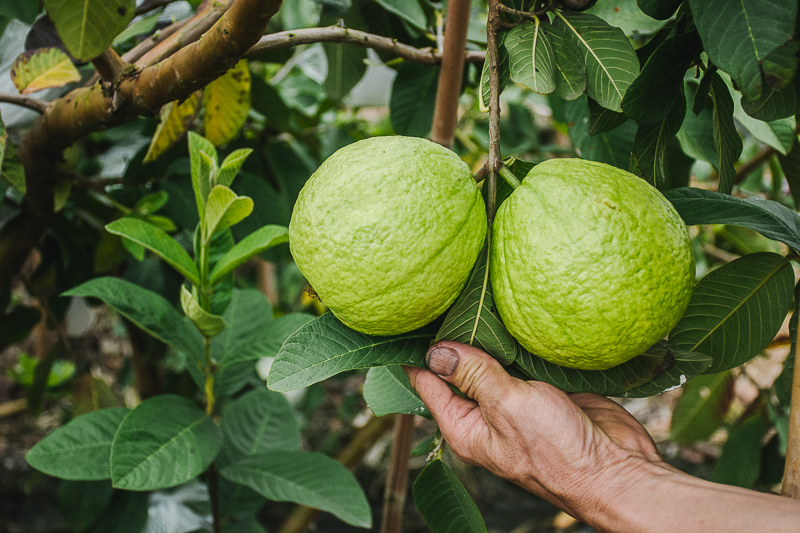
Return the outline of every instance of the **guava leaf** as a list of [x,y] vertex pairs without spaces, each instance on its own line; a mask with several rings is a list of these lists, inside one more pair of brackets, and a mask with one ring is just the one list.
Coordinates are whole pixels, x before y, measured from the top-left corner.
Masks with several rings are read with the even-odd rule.
[[197,268],[185,250],[172,238],[162,230],[140,219],[132,217],[124,217],[106,225],[106,230],[110,233],[121,236],[148,249],[163,259],[194,285],[199,284]]
[[756,100],[748,100],[742,96],[741,105],[744,111],[752,117],[765,122],[770,122],[790,117],[794,115],[797,109],[798,102],[796,82],[783,89],[777,90],[766,87],[762,90],[762,94],[760,98]]
[[434,533],[485,533],[487,529],[479,510],[465,488],[450,469],[440,458],[429,463],[418,476],[413,485],[413,495],[416,506],[426,523]]
[[436,336],[435,341],[450,340],[476,346],[490,354],[504,365],[508,365],[513,362],[518,352],[518,344],[505,327],[495,306],[492,288],[490,284],[488,242],[484,246],[473,269],[467,284],[458,299],[448,312],[444,322]]
[[135,15],[135,0],[44,0],[44,5],[60,37],[70,54],[78,61],[88,61],[98,56],[110,46],[116,36],[125,28]]
[[800,321],[800,282],[798,282],[794,289],[794,311],[789,322],[789,331],[791,343],[789,353],[783,364],[783,369],[775,384],[776,389],[780,389],[778,393],[778,398],[785,398],[787,405],[792,393],[792,387],[794,375],[794,368],[798,344],[798,325]]
[[359,527],[369,528],[371,524],[370,508],[365,495],[354,477],[344,466],[324,454],[304,451],[272,451],[267,454],[254,455],[223,468],[220,473],[225,479],[250,487],[271,501],[290,501],[332,513],[344,522]]
[[222,443],[222,434],[215,422],[201,409],[188,399],[173,395],[159,395],[144,401],[126,415],[116,432],[111,447],[111,479],[115,488],[140,491],[155,490],[172,487],[187,482],[202,473],[218,454]]
[[688,308],[669,336],[669,341],[684,350],[697,351],[711,355],[715,361],[705,373],[709,374],[721,372],[739,366],[761,352],[771,341],[782,325],[792,301],[794,282],[794,275],[789,258],[768,252],[759,252],[742,257],[728,263],[706,275],[696,286]]
[[543,25],[537,20],[522,24],[513,28],[507,35],[504,42],[509,58],[511,79],[528,87],[539,94],[548,94],[554,91],[556,86],[556,60],[554,51]]
[[217,262],[210,276],[210,283],[212,287],[234,269],[252,257],[274,246],[288,241],[288,229],[283,226],[267,225],[250,234],[232,248]]
[[556,86],[553,95],[566,100],[574,100],[584,93],[586,89],[587,75],[581,52],[579,48],[564,29],[556,25],[551,25],[547,29],[547,34],[550,40],[556,59]]
[[406,62],[398,66],[398,73],[393,82],[390,100],[390,118],[392,127],[398,135],[421,137],[426,137],[431,130],[440,68],[411,62]]
[[68,83],[80,81],[81,77],[71,59],[61,49],[54,47],[50,48],[31,50],[20,55],[11,66],[10,75],[15,86],[19,92],[26,94],[49,88],[60,87]]
[[203,165],[203,154],[215,161],[218,159],[216,148],[209,140],[200,135],[190,131],[188,134],[188,144],[192,182],[194,192],[197,206],[197,209],[201,222],[204,218],[205,203],[211,188],[210,178],[209,174],[210,168]]
[[200,98],[201,92],[195,92],[182,102],[174,101],[164,105],[160,112],[160,122],[152,138],[147,152],[142,163],[151,162],[158,158],[161,154],[178,142],[186,133],[197,115],[200,105]]
[[31,466],[49,475],[63,479],[80,480],[98,480],[111,478],[109,460],[112,441],[119,425],[130,410],[126,408],[112,408],[87,413],[75,418],[68,423],[54,431],[34,446],[26,455],[26,459]]
[[719,155],[719,159],[715,166],[719,169],[720,179],[718,188],[720,192],[729,194],[732,190],[735,173],[734,164],[738,159],[742,151],[743,144],[733,122],[734,104],[729,89],[718,73],[714,73],[711,78],[710,93],[713,106],[713,133],[715,146]]
[[225,74],[212,82],[204,89],[203,104],[205,112],[204,127],[204,132],[207,139],[216,146],[224,144],[234,138],[246,120],[250,107],[250,93],[251,79],[247,61],[243,59]]
[[800,250],[800,215],[782,204],[756,196],[742,199],[720,193],[693,188],[685,187],[667,191],[664,196],[671,202],[687,225],[716,224],[725,224],[741,226],[754,230],[766,237],[786,244],[796,251]]
[[639,73],[639,61],[633,48],[625,34],[618,28],[611,26],[598,17],[586,13],[556,12],[557,16],[554,25],[565,30],[581,52],[587,73],[587,94],[603,106],[618,112],[622,110],[620,105],[627,90]]
[[[700,373],[710,364],[710,357],[699,354],[689,354],[664,341],[660,341],[642,354],[618,366],[605,370],[582,370],[563,367],[549,362],[534,355],[522,347],[513,365],[531,379],[547,382],[567,392],[591,392],[607,396],[619,396],[642,387],[662,375],[668,370],[673,369],[662,382],[650,389],[662,388],[652,395],[681,384],[680,375],[684,376],[683,382]],[[635,392],[629,396],[637,397],[641,392]],[[677,384],[673,377],[677,373]]]
[[228,187],[221,185],[216,185],[208,195],[205,207],[205,217],[203,225],[204,240],[208,241],[215,234],[236,224],[251,214],[253,207],[253,200],[247,197],[238,196]]
[[731,3],[727,0],[689,0],[694,22],[702,38],[705,50],[711,61],[737,80],[743,93],[750,99],[756,99],[761,96],[762,88],[761,62],[776,48],[789,40],[794,30],[797,10],[797,2],[790,0],[751,0]]
[[205,337],[211,338],[217,336],[225,330],[226,326],[225,320],[220,316],[212,314],[203,309],[191,291],[189,291],[184,284],[181,288],[180,300],[184,312]]
[[589,132],[592,136],[610,131],[623,124],[629,119],[624,113],[613,111],[602,106],[592,99],[588,97],[589,119]]
[[431,419],[431,415],[417,394],[410,386],[408,379],[400,365],[391,365],[371,368],[368,372],[363,387],[363,396],[368,406],[376,416],[381,416],[398,413],[403,414],[416,414]]
[[234,151],[227,156],[222,163],[217,174],[217,184],[230,187],[235,177],[246,159],[253,151],[251,148],[242,148]]
[[762,467],[762,446],[768,425],[764,410],[760,409],[730,429],[727,440],[717,461],[712,472],[712,480],[717,483],[747,488],[752,488],[758,480]]
[[649,16],[658,20],[667,20],[674,14],[683,0],[637,0],[637,4],[642,11]]
[[696,378],[684,387],[683,393],[673,411],[670,430],[670,439],[679,444],[687,445],[708,439],[720,426],[731,404],[734,381],[729,371],[715,374],[700,376]]
[[329,312],[303,326],[290,336],[282,346],[271,368],[268,381],[269,388],[276,391],[283,392],[307,386],[347,370],[400,364],[425,368],[425,355],[436,333],[438,324],[434,323],[410,332],[394,336],[374,336],[358,332],[347,327]]
[[662,191],[668,189],[670,171],[668,153],[670,143],[681,128],[686,112],[686,102],[681,89],[679,97],[674,103],[673,107],[665,117],[659,122],[648,124],[640,124],[635,137],[630,160],[630,171]]

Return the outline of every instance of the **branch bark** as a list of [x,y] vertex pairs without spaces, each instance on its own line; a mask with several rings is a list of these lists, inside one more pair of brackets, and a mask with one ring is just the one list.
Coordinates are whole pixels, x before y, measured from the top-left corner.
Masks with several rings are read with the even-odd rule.
[[36,120],[19,145],[19,155],[25,168],[27,193],[22,211],[14,223],[7,224],[0,232],[0,286],[6,286],[21,266],[30,250],[50,225],[52,219],[54,186],[60,175],[58,168],[64,150],[76,140],[96,131],[120,124],[141,115],[157,114],[162,105],[185,97],[214,80],[231,68],[262,35],[268,22],[281,6],[281,0],[237,0],[205,35],[204,39],[191,43],[157,65],[147,67],[130,77],[123,79],[113,96],[97,83],[91,87],[75,89],[64,97],[51,103],[44,114]]
[[92,63],[95,67],[100,78],[107,83],[115,83],[121,79],[123,75],[127,72],[130,65],[119,56],[112,48],[108,48],[99,56],[93,59]]
[[458,115],[458,107],[464,64],[463,58],[466,51],[467,36],[471,4],[468,0],[452,0],[448,3],[443,56],[438,83],[431,140],[448,148],[452,148]]
[[27,108],[42,114],[47,110],[48,104],[47,102],[30,97],[11,93],[0,92],[0,103],[8,103]]
[[[269,51],[322,42],[346,43],[390,53],[407,60],[430,65],[440,64],[443,54],[432,48],[418,49],[395,40],[361,31],[339,26],[330,27],[301,29],[265,35],[247,54],[249,56]],[[461,54],[467,62],[482,62],[485,56],[484,52],[465,52],[462,47]]]
[[413,442],[414,414],[396,414],[395,421],[393,443],[391,458],[385,487],[381,533],[400,533],[402,529],[403,515],[406,499],[408,479],[408,465]]

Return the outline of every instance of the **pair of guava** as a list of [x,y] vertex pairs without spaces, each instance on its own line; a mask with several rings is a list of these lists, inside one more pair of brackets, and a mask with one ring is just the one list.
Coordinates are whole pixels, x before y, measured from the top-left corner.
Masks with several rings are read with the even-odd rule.
[[[629,173],[604,164],[576,159],[553,159],[537,165],[498,210],[493,227],[490,274],[495,301],[504,324],[521,345],[539,357],[564,366],[586,369],[603,369],[615,366],[643,352],[673,328],[688,304],[694,280],[693,252],[686,228],[670,203],[653,187]],[[395,335],[419,328],[443,314],[458,297],[485,242],[487,223],[484,203],[469,167],[449,150],[427,140],[396,136],[374,138],[351,144],[329,157],[306,183],[297,200],[290,224],[290,247],[297,265],[324,303],[344,324],[358,331],[375,335]]]

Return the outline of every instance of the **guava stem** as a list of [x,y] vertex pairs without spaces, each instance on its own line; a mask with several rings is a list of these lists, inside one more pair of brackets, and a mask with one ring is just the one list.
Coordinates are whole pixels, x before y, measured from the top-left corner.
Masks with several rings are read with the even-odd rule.
[[503,179],[513,188],[515,189],[522,184],[516,177],[510,169],[504,165],[500,169],[500,174]]

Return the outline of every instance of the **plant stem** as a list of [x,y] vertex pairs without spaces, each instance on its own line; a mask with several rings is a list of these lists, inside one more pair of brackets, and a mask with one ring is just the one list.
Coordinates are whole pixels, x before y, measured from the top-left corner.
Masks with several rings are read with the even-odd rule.
[[463,58],[466,46],[468,28],[471,5],[469,1],[457,0],[452,0],[448,3],[447,12],[447,21],[441,66],[438,83],[431,136],[432,141],[449,148],[453,146],[458,113],[458,107],[464,64]]
[[500,174],[504,179],[512,188],[516,189],[521,183],[516,177],[510,169],[504,165],[500,169]]
[[500,116],[499,93],[498,52],[498,32],[501,21],[499,0],[489,0],[489,6],[487,26],[487,59],[489,63],[490,85],[489,112],[489,134],[488,177],[487,184],[489,188],[487,196],[487,230],[490,240],[496,207],[496,192],[498,171],[502,164],[499,145],[500,139],[499,122]]
[[[798,317],[794,315],[791,320],[795,326],[795,337],[792,341],[793,352],[787,357],[794,357],[794,366],[789,417],[789,429],[788,433],[784,475],[781,494],[796,499],[800,499],[800,361],[797,356],[798,339],[797,337],[800,330],[797,326]],[[800,297],[800,283],[795,288],[795,301]],[[799,312],[796,303],[795,315]]]
[[403,514],[406,499],[408,478],[408,463],[413,442],[413,435],[414,415],[408,414],[397,414],[395,417],[394,438],[384,497],[383,514],[381,533],[400,533],[402,529]]
[[0,92],[0,103],[9,103],[27,108],[41,114],[47,111],[48,103],[31,97],[10,93]]
[[203,369],[204,379],[204,387],[206,403],[206,412],[209,417],[213,415],[215,403],[214,390],[214,375],[210,353],[210,347],[211,339],[204,336],[205,364]]
[[219,497],[218,482],[219,476],[214,463],[212,462],[209,466],[207,473],[208,477],[208,485],[209,495],[212,513],[213,525],[213,533],[221,533],[221,526],[219,506]]

